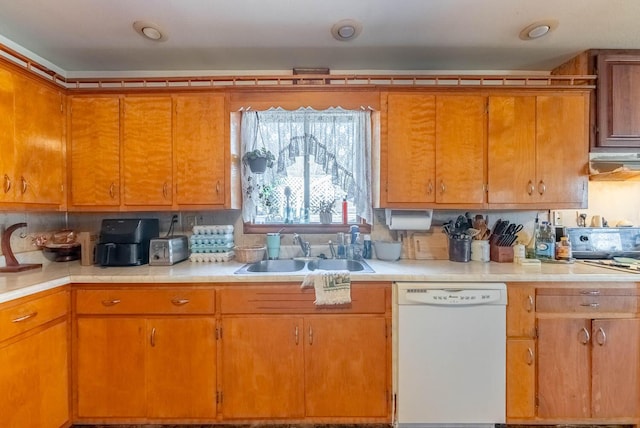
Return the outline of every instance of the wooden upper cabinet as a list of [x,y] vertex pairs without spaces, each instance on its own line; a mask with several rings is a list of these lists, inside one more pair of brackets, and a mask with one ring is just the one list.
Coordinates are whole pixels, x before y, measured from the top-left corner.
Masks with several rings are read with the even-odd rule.
[[71,99],[69,142],[69,153],[68,157],[70,182],[69,207],[116,207],[120,205],[120,101],[117,96],[109,97],[75,97]]
[[59,91],[25,76],[14,74],[15,110],[14,135],[17,155],[15,184],[18,202],[60,206],[64,204],[64,192],[63,181],[64,157],[63,138],[65,115],[63,107],[63,94]]
[[137,206],[171,206],[173,202],[172,143],[172,97],[141,96],[139,97],[125,97],[123,101],[123,142],[122,146],[123,166],[123,205],[130,208]]
[[630,148],[635,149],[640,148],[640,108],[637,101],[640,97],[640,53],[630,54],[612,54],[600,53],[597,57],[598,84],[597,93],[597,129],[595,143],[595,148]]
[[226,125],[228,118],[225,114],[225,95],[180,95],[174,97],[175,115],[174,146],[175,165],[174,169],[176,184],[176,204],[181,205],[223,205],[225,201],[225,189],[227,184],[225,178],[226,165],[229,161],[226,137]]
[[487,118],[486,109],[487,97],[478,95],[437,95],[436,103],[436,202],[446,204],[465,204],[465,206],[482,205],[485,200],[485,178],[486,122]]
[[435,203],[435,96],[426,94],[388,94],[387,131],[387,141],[383,156],[386,161],[386,204],[417,203]]
[[13,76],[9,71],[0,68],[0,147],[2,148],[0,159],[0,202],[9,202],[13,201],[15,190],[16,175],[15,171],[16,167],[16,152],[14,142],[14,100],[15,98]]
[[488,204],[535,204],[542,207],[552,204],[556,207],[580,207],[586,204],[587,187],[588,137],[587,131],[588,115],[588,99],[586,94],[555,94],[531,96],[489,96],[488,143]]

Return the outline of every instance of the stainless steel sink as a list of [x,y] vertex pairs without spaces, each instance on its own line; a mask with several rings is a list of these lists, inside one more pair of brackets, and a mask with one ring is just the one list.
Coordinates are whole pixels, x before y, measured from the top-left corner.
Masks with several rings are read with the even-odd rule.
[[338,259],[314,259],[312,260],[283,259],[279,260],[265,260],[247,264],[234,273],[238,274],[265,273],[280,273],[307,271],[312,271],[320,269],[325,270],[345,270],[353,272],[374,272],[365,261]]
[[351,271],[370,272],[374,272],[364,261],[340,259],[319,259],[321,260],[311,261],[307,264],[307,268],[312,271],[317,269],[328,270],[344,270]]
[[247,264],[235,273],[253,273],[276,272],[294,272],[303,270],[305,266],[305,262],[301,260],[292,260],[287,259],[283,260],[265,260]]

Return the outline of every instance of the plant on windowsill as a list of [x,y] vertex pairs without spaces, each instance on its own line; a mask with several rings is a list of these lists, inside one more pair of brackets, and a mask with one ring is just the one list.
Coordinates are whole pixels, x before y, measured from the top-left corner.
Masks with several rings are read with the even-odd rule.
[[252,150],[245,153],[242,158],[243,163],[250,167],[251,172],[258,174],[261,174],[265,172],[267,168],[272,168],[276,157],[272,153],[264,147]]
[[320,224],[332,224],[332,215],[334,211],[336,199],[332,200],[322,200],[317,203],[313,208],[315,212],[319,213]]

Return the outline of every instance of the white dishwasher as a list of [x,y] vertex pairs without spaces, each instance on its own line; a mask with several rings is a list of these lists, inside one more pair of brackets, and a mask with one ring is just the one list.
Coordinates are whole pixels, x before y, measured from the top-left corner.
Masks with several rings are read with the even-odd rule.
[[506,423],[506,285],[502,283],[461,283],[397,282],[397,422],[400,427],[491,427],[499,423]]

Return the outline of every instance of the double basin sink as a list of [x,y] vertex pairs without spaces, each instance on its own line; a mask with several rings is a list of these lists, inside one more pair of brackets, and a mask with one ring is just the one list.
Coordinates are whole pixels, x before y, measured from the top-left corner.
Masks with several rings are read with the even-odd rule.
[[247,264],[234,273],[239,274],[262,273],[278,272],[285,273],[321,270],[346,270],[352,272],[374,272],[366,262],[358,260],[334,259],[313,259],[309,260],[295,259],[284,259],[280,260],[264,260]]

